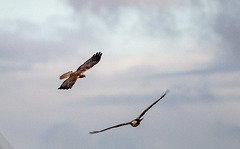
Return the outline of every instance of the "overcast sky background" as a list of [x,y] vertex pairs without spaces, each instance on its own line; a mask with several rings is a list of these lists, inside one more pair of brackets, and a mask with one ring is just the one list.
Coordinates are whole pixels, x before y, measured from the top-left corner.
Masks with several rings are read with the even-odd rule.
[[[240,16],[240,1],[236,0],[117,0],[21,0],[0,1],[0,99],[0,132],[15,149],[112,149],[133,148],[144,149],[148,148],[155,149],[163,148],[168,149],[214,149],[233,149],[240,148],[240,49]],[[103,53],[101,61],[92,69],[86,72],[87,78],[79,79],[70,91],[56,90],[62,83],[58,76],[70,70],[75,70],[98,50]],[[127,126],[93,135],[88,134],[89,131],[102,129],[117,124],[130,121],[138,116],[147,107],[160,97],[166,89],[170,89],[169,94],[149,111],[139,127],[135,128]]]

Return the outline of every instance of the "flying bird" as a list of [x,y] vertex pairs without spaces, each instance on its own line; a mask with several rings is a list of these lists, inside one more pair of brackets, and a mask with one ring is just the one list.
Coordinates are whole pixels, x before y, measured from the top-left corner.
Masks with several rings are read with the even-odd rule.
[[147,108],[140,114],[140,116],[135,119],[129,122],[125,123],[124,123],[110,127],[102,130],[89,132],[91,134],[99,133],[110,129],[120,127],[120,126],[131,125],[133,127],[137,127],[143,119],[144,118],[142,118],[145,113],[153,106],[165,96],[169,91],[170,90],[166,90],[166,91],[160,98]]
[[82,78],[86,77],[84,73],[86,71],[91,68],[99,62],[101,58],[102,54],[103,53],[99,52],[96,53],[89,59],[84,63],[74,72],[70,71],[60,76],[60,80],[61,79],[69,78],[65,80],[58,89],[71,89],[73,85],[74,85],[78,78]]

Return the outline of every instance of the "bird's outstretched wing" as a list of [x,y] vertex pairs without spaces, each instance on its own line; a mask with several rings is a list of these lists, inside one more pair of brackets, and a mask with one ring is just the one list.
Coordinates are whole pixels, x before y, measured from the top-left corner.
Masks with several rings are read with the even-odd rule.
[[91,134],[99,133],[110,129],[115,128],[126,125],[128,125],[132,122],[127,122],[129,123],[124,123],[110,127],[102,130],[89,132]]
[[69,78],[64,81],[58,89],[71,89],[73,85],[74,85],[78,78],[78,76],[76,74],[72,73]]
[[169,92],[169,90],[165,90],[167,91],[156,101],[146,109],[142,112],[138,118],[140,119],[147,111],[159,101]]
[[82,73],[93,67],[95,65],[100,61],[102,54],[101,52],[98,52],[96,53],[89,59],[76,70],[81,72],[79,73]]

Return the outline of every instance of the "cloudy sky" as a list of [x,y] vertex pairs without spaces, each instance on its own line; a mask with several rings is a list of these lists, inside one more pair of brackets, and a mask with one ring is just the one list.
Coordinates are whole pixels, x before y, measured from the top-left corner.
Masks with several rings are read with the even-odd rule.
[[[200,149],[204,148],[235,149],[240,147],[240,52],[240,22],[239,13],[240,1],[236,0],[127,0],[29,0],[9,0],[0,2],[0,91],[0,132],[15,149],[77,149],[81,148],[94,149],[112,149],[133,148],[144,149],[148,148],[155,149],[163,148],[170,149]],[[92,69],[86,72],[87,78],[79,79],[73,88],[67,91],[57,90],[62,82],[59,78],[62,73],[75,69],[86,60],[99,50],[103,53],[101,61]],[[149,111],[139,127],[135,128],[128,126],[110,130],[100,134],[90,135],[89,131],[102,129],[117,124],[130,121],[135,118],[148,106],[161,96],[166,89],[170,90],[169,94]]]

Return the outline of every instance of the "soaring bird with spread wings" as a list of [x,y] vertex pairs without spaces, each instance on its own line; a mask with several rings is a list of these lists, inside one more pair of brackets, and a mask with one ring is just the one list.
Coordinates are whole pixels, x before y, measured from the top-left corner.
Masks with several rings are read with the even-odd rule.
[[133,127],[137,127],[143,119],[144,118],[142,118],[145,113],[153,106],[165,96],[169,91],[170,90],[166,90],[166,92],[156,101],[141,113],[139,117],[129,122],[125,123],[124,123],[110,127],[102,130],[89,132],[91,134],[99,133],[110,129],[115,128],[122,126],[129,125],[129,124]]
[[69,78],[67,79],[66,79],[58,89],[71,89],[73,85],[74,85],[78,78],[82,78],[86,77],[84,73],[86,71],[91,68],[99,62],[101,58],[102,53],[100,52],[95,53],[90,59],[89,59],[83,64],[74,72],[70,71],[60,76],[60,80],[61,79]]

